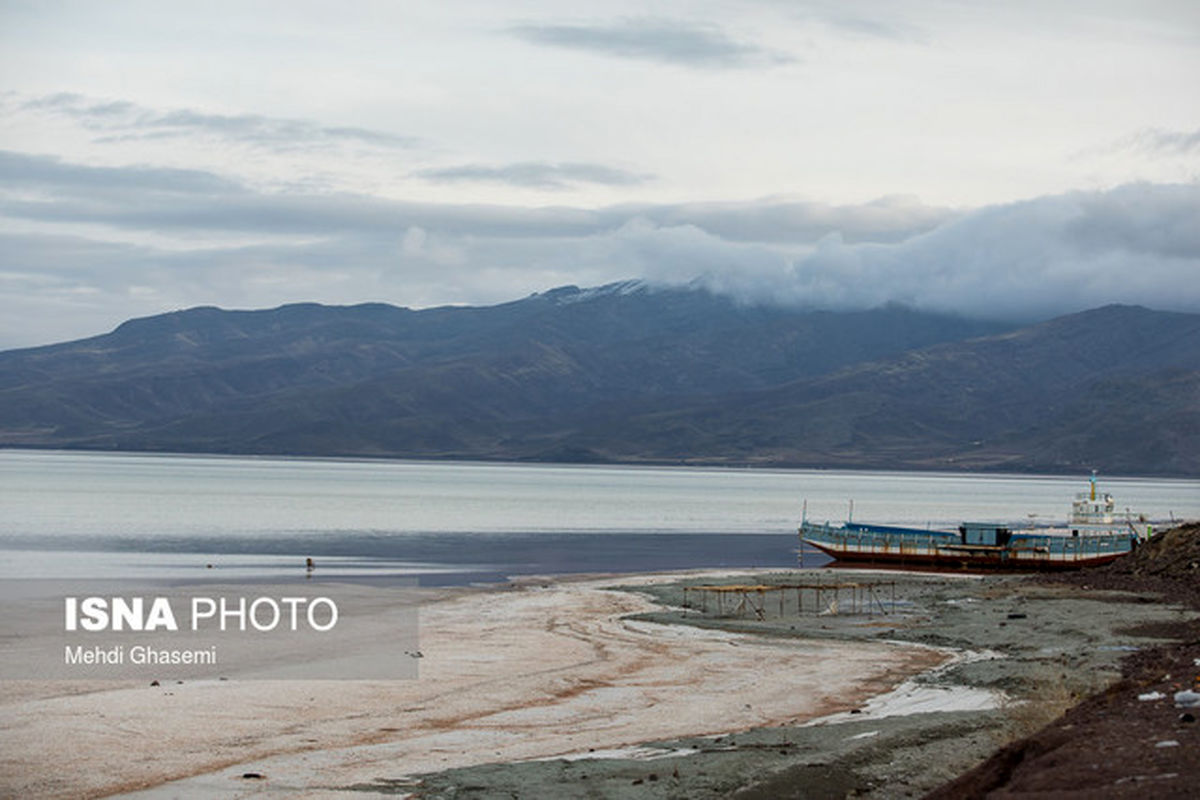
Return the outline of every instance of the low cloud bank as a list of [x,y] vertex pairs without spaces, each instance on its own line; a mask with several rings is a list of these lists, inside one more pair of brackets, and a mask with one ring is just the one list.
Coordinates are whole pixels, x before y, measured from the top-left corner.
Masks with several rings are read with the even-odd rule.
[[[642,237],[655,239],[661,250],[646,265],[646,276],[672,283],[695,278],[714,289],[754,302],[769,302],[838,309],[870,307],[893,301],[925,309],[1018,320],[1038,319],[1112,303],[1130,303],[1165,309],[1200,312],[1200,187],[1193,185],[1159,185],[1137,184],[1102,192],[1077,192],[977,210],[896,243],[848,243],[838,231],[823,236],[807,253],[788,259],[760,249],[735,249],[698,229],[658,230]],[[688,275],[690,265],[703,267],[699,274]]]
[[107,331],[126,319],[196,305],[250,308],[300,301],[343,303],[380,301],[416,307],[453,303],[493,304],[565,284],[596,286],[632,277],[667,285],[702,285],[747,301],[833,309],[868,308],[888,303],[1014,321],[1041,319],[1111,303],[1133,303],[1160,309],[1200,312],[1200,184],[1132,184],[1105,191],[1075,192],[965,211],[935,208],[903,196],[843,207],[784,198],[751,202],[615,206],[598,209],[404,202],[370,196],[291,191],[264,192],[212,172],[133,166],[86,166],[44,156],[0,153],[0,349],[61,341]]

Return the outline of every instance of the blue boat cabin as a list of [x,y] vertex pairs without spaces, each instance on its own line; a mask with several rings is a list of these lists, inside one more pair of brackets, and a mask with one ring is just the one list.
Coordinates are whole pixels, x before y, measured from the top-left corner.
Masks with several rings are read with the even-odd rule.
[[958,528],[964,545],[970,545],[1003,547],[1008,546],[1011,534],[1008,527],[985,523],[964,523]]

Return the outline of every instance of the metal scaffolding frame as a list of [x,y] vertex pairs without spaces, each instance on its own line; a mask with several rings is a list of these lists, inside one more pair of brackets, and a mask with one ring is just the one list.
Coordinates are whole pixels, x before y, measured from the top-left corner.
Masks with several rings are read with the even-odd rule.
[[[796,592],[796,614],[805,614],[805,593],[811,593],[810,614],[865,614],[870,617],[877,613],[887,616],[895,609],[895,581],[885,582],[840,582],[700,585],[683,587],[683,605],[685,617],[688,610],[697,607],[689,601],[689,594],[699,597],[700,611],[707,613],[710,599],[715,598],[717,616],[744,616],[751,611],[757,620],[766,620],[769,596],[778,593],[778,614],[783,618],[790,590]],[[891,601],[890,606],[886,606],[880,591],[890,587]]]

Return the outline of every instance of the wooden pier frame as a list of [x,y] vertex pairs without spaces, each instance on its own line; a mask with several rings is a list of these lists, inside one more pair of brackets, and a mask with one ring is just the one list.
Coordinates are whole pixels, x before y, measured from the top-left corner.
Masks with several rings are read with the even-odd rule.
[[[785,616],[785,602],[792,590],[796,592],[796,614],[805,614],[805,593],[811,592],[810,614],[865,614],[869,617],[877,613],[886,616],[895,610],[895,581],[885,582],[833,582],[710,585],[683,586],[683,615],[696,606],[689,602],[690,597],[699,597],[700,611],[707,613],[710,600],[715,600],[717,616],[744,616],[751,612],[757,620],[766,620],[768,608],[777,605],[768,601],[777,593],[779,617]],[[885,604],[881,592],[889,587],[891,596],[890,610]]]

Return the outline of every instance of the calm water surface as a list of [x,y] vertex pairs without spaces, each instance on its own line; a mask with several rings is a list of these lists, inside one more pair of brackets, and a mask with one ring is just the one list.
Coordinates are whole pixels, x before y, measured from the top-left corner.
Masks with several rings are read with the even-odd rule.
[[[322,575],[418,575],[425,584],[493,580],[520,573],[653,570],[715,566],[794,566],[797,527],[806,500],[810,519],[844,520],[853,499],[854,519],[917,525],[953,525],[966,519],[1014,522],[1064,520],[1073,494],[1086,488],[1086,478],[838,471],[706,469],[324,460],[15,451],[0,451],[0,577],[208,577],[294,576],[308,556],[316,559]],[[1155,519],[1200,518],[1200,481],[1101,477],[1101,489],[1113,493],[1119,506]]]

